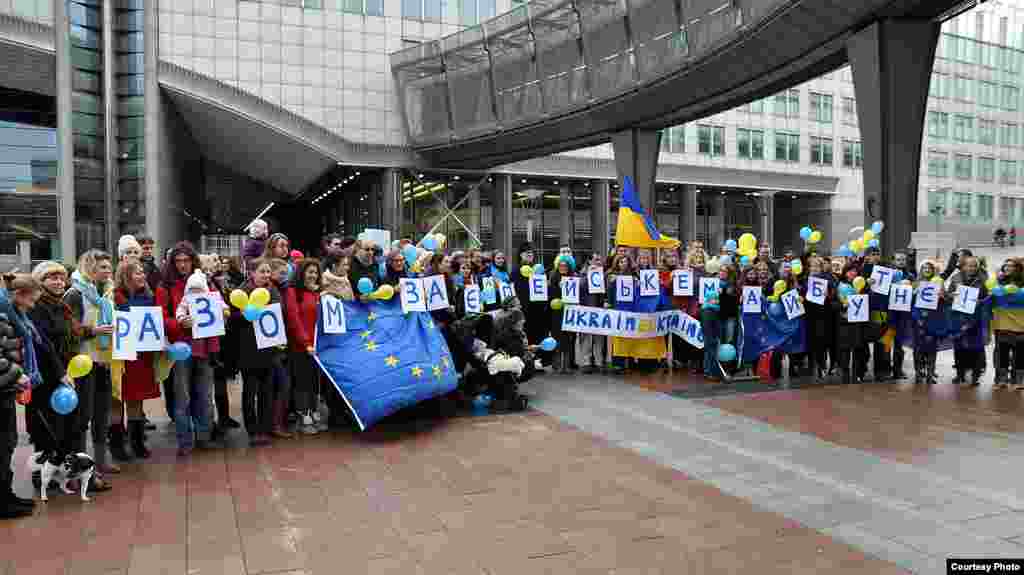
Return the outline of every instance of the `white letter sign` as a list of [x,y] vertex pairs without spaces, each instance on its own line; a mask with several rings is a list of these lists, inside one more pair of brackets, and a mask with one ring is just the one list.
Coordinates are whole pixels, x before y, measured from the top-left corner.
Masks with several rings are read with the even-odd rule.
[[795,289],[794,289],[782,294],[781,299],[788,319],[792,320],[793,319],[804,315],[805,311],[800,298],[799,292]]
[[428,310],[431,311],[442,309],[446,309],[450,307],[446,284],[442,275],[435,275],[423,279],[423,286]]
[[743,313],[751,313],[758,314],[762,312],[763,308],[762,295],[762,289],[758,286],[744,286],[743,291]]
[[605,278],[603,269],[598,269],[592,268],[587,271],[587,288],[589,294],[605,294]]
[[889,301],[889,310],[894,311],[900,311],[907,312],[911,311],[911,305],[913,297],[913,287],[909,285],[893,285],[891,289]]
[[544,275],[535,275],[528,278],[529,292],[529,297],[531,302],[544,302],[548,300],[548,286],[547,277]]
[[[131,321],[136,340],[134,352],[144,352],[163,351],[165,347],[165,336],[162,311],[160,307],[131,307]],[[221,320],[223,321],[222,314],[216,309]]]
[[869,296],[865,294],[856,294],[848,297],[847,316],[848,323],[863,323],[869,321]]
[[323,320],[323,334],[343,334],[347,332],[346,320],[342,301],[332,295],[326,294],[321,295],[321,312]]
[[505,282],[499,282],[500,286],[500,298],[502,302],[505,302],[512,299],[516,297],[515,290],[513,284]]
[[876,265],[872,268],[872,273],[870,277],[873,281],[871,287],[873,292],[884,295],[889,295],[891,284],[896,270],[884,266]]
[[715,277],[702,277],[700,281],[700,290],[699,303],[703,304],[710,299],[716,299],[719,293],[719,278]]
[[464,308],[466,314],[477,314],[482,313],[481,292],[480,287],[476,285],[469,285],[464,287]]
[[924,282],[918,287],[915,302],[915,307],[923,309],[933,310],[937,310],[939,301],[939,286],[931,282]]
[[113,315],[113,324],[114,328],[112,358],[116,360],[125,360],[129,361],[136,360],[137,356],[135,348],[135,336],[133,327],[131,311],[124,312],[120,311],[115,311]]
[[640,296],[655,296],[660,294],[660,289],[658,271],[651,269],[645,269],[639,271]]
[[973,315],[975,310],[980,289],[972,287],[961,285],[958,288],[956,297],[952,305],[953,311],[961,312],[969,315]]
[[808,277],[806,300],[819,306],[824,305],[828,289],[828,281],[823,278],[815,277]]
[[634,298],[633,295],[635,287],[634,286],[634,279],[630,276],[620,275],[616,277],[616,302],[632,302]]
[[681,270],[674,270],[672,275],[673,293],[674,296],[693,296],[693,273],[691,269],[683,269]]
[[416,278],[402,278],[398,281],[401,293],[401,303],[403,312],[423,312],[427,311],[426,297],[424,291],[423,280]]
[[259,317],[252,324],[255,331],[257,349],[265,349],[271,347],[287,345],[287,336],[285,330],[285,326],[280,303],[274,303],[266,306],[260,313]]
[[572,278],[566,278],[561,280],[561,298],[564,304],[579,304],[580,279],[574,277]]
[[221,303],[216,300],[211,294],[188,294],[187,298],[189,310],[189,314],[192,319],[192,339],[200,339],[226,335],[224,319]]

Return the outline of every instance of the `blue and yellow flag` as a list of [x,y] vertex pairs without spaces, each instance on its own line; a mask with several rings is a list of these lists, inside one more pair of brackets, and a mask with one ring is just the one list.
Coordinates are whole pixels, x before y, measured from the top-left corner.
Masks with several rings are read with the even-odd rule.
[[343,302],[347,334],[324,334],[323,329],[322,306],[316,333],[316,360],[342,396],[354,415],[361,430],[365,430],[379,420],[406,407],[453,391],[457,385],[457,376],[450,353],[439,326],[435,325],[429,313],[421,312],[403,313],[398,296],[391,300],[369,303]]
[[679,240],[661,235],[652,220],[645,212],[638,198],[632,179],[626,175],[623,184],[623,190],[620,200],[616,233],[616,245],[646,248],[677,248],[680,244]]

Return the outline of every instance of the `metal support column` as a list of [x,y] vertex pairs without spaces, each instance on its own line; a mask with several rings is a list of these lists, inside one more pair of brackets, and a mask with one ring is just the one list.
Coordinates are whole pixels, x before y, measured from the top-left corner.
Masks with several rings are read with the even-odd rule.
[[168,197],[172,191],[163,187],[162,183],[160,158],[165,156],[161,152],[162,131],[165,125],[158,76],[159,50],[159,23],[158,0],[144,0],[144,11],[145,24],[143,38],[145,48],[144,99],[145,116],[144,121],[145,136],[144,140],[145,170],[144,188],[145,192],[145,225],[147,233],[156,240],[158,248],[165,249],[178,240],[173,232],[178,226],[165,224],[164,219],[179,217],[169,205]]
[[572,222],[571,199],[570,185],[567,183],[561,185],[559,192],[560,240],[560,246],[565,245],[572,246]]
[[591,182],[592,194],[591,227],[593,250],[605,257],[610,253],[610,228],[609,224],[610,214],[610,186],[608,180],[595,180]]
[[760,208],[761,214],[761,236],[758,242],[766,242],[774,249],[774,230],[775,218],[774,201],[775,191],[763,191],[761,194]]
[[104,88],[103,95],[104,119],[104,194],[106,243],[110,250],[116,250],[119,236],[118,177],[117,104],[115,77],[116,67],[116,58],[114,53],[115,9],[113,0],[105,0],[102,4],[102,20],[103,70],[102,75]]
[[940,23],[929,20],[883,20],[864,29],[849,39],[846,46],[852,70],[864,156],[863,175],[865,226],[878,219],[886,222],[886,239],[880,243],[886,256],[909,245],[912,233],[917,227],[917,205],[922,136],[935,51],[940,31]]
[[682,186],[682,195],[680,209],[680,239],[684,244],[688,244],[696,239],[697,223],[697,194],[695,185],[688,184]]
[[66,263],[74,263],[76,259],[74,167],[72,124],[72,69],[70,51],[69,21],[66,0],[53,0],[54,27],[55,31],[56,74],[57,138],[58,155],[57,168],[57,181],[59,220],[60,257]]
[[512,204],[512,179],[510,175],[500,174],[494,176],[494,184],[491,189],[492,193],[491,203],[492,207],[492,226],[494,241],[494,248],[504,252],[511,262],[512,252],[513,211]]
[[393,238],[398,238],[400,233],[402,215],[401,211],[400,194],[401,187],[400,170],[393,168],[388,168],[381,172],[381,193],[382,215],[381,227],[390,231]]
[[615,164],[619,183],[622,185],[625,177],[629,176],[633,181],[638,197],[643,208],[648,211],[649,215],[653,218],[655,205],[654,198],[654,186],[660,146],[661,132],[657,130],[647,130],[629,129],[612,135],[612,141]]

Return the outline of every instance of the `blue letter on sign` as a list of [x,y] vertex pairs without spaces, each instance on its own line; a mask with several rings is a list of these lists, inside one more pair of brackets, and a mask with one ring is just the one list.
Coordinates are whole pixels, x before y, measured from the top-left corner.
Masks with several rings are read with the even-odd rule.
[[[262,313],[259,318],[258,323],[261,331],[265,337],[270,338],[277,336],[280,328],[276,315],[268,310]],[[272,331],[269,331],[265,325],[264,320],[269,317],[272,321]]]
[[[143,315],[143,322],[140,331],[139,340],[140,342],[144,340],[147,333],[152,334],[153,338],[158,340],[160,339],[160,335],[155,325],[155,321],[151,315],[147,313],[148,314]],[[206,305],[209,305],[208,300]]]

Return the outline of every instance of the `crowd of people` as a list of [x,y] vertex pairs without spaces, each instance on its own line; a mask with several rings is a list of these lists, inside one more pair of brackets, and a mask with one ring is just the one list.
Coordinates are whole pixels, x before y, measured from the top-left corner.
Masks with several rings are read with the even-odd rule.
[[[327,383],[314,359],[320,294],[328,293],[348,302],[367,297],[352,288],[367,278],[375,288],[411,276],[444,275],[452,308],[431,312],[452,348],[459,346],[459,325],[468,319],[464,295],[467,286],[496,283],[515,286],[513,300],[489,303],[483,311],[515,308],[514,319],[524,336],[507,338],[530,365],[560,373],[602,373],[651,372],[671,366],[726,383],[742,362],[719,361],[718,348],[742,338],[741,294],[745,286],[759,286],[766,296],[776,292],[778,282],[806,294],[808,276],[828,281],[825,305],[808,305],[805,317],[806,349],[789,355],[789,375],[824,379],[835,373],[847,384],[868,380],[870,362],[874,380],[905,379],[903,347],[882,342],[891,314],[873,307],[869,323],[849,323],[842,288],[869,278],[881,259],[877,248],[851,258],[787,254],[775,260],[768,244],[760,244],[757,256],[739,266],[725,249],[710,256],[698,240],[677,251],[618,247],[610,254],[576,254],[563,245],[547,273],[551,301],[560,298],[561,279],[600,270],[611,287],[618,276],[636,276],[640,270],[659,270],[661,293],[617,302],[614,289],[591,294],[581,281],[580,305],[644,312],[678,309],[701,321],[705,344],[701,350],[674,335],[635,339],[575,333],[562,329],[562,310],[548,301],[531,301],[529,279],[543,265],[530,242],[521,245],[513,260],[501,251],[419,249],[414,261],[406,256],[411,240],[400,240],[386,246],[330,234],[323,239],[317,259],[291,249],[289,239],[259,219],[251,225],[239,257],[198,253],[189,242],[180,242],[158,257],[152,237],[122,236],[115,255],[96,249],[85,252],[72,269],[53,261],[37,264],[31,272],[8,275],[0,300],[0,517],[16,517],[31,513],[34,501],[17,497],[12,490],[12,454],[17,441],[15,395],[32,389],[24,414],[30,442],[39,453],[91,453],[97,467],[88,489],[98,493],[112,488],[111,476],[121,472],[120,463],[150,457],[146,434],[154,430],[142,403],[162,397],[175,434],[179,457],[189,457],[193,450],[217,448],[222,438],[243,426],[253,447],[353,424],[339,392]],[[249,293],[263,287],[283,307],[288,343],[284,348],[258,348],[253,328],[236,308],[225,306],[226,336],[193,340],[187,294],[215,291],[227,302],[236,288]],[[966,324],[955,338],[956,381],[977,385],[986,367],[985,344],[995,336],[996,385],[1023,388],[1024,369],[1011,371],[1012,358],[1024,348],[1024,321],[997,313],[993,319]],[[137,306],[159,306],[168,343],[188,343],[191,356],[170,366],[161,352],[142,352],[131,362],[111,359],[113,312]],[[915,271],[906,254],[897,253],[887,265],[899,271],[901,281],[931,282],[940,277],[946,295],[967,284],[988,294],[986,265],[965,250],[955,253],[947,264],[924,260]],[[941,350],[933,325],[938,314],[914,313],[913,365],[918,383],[936,383],[935,354]],[[673,296],[672,275],[677,268],[719,277],[720,291],[714,306],[702,305],[697,296]],[[79,400],[71,414],[56,413],[49,398],[61,384],[75,387]],[[1001,284],[1024,287],[1024,266],[1010,257],[997,272]],[[70,358],[81,353],[93,358],[93,372],[76,380],[64,373]],[[230,385],[241,374],[242,424],[232,418]],[[784,353],[775,352],[768,357],[773,377],[782,376]],[[545,351],[539,344],[548,337],[558,341],[554,350]]]

